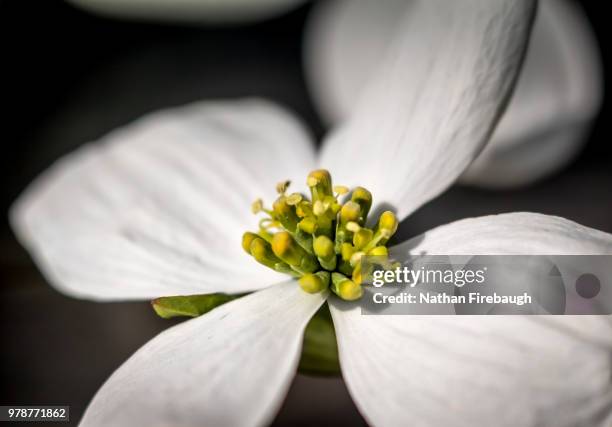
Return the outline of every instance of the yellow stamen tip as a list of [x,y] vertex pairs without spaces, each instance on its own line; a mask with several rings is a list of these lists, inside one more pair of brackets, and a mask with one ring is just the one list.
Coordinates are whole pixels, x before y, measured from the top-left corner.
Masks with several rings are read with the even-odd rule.
[[256,238],[260,237],[254,233],[250,232],[246,232],[243,234],[242,241],[242,246],[245,251],[249,254],[251,254],[251,244]]
[[356,222],[351,221],[346,224],[346,228],[350,231],[354,233],[358,232],[361,228]]
[[360,263],[362,256],[366,255],[365,254],[365,253],[361,251],[357,251],[350,257],[350,261],[349,261],[351,266],[354,267]]
[[309,187],[311,187],[320,183],[331,183],[331,177],[330,172],[324,169],[312,171],[309,175],[307,179],[307,183]]
[[307,274],[301,277],[298,282],[302,290],[308,293],[315,294],[327,289],[329,282],[329,272],[320,272],[315,274]]
[[306,217],[300,221],[298,225],[301,230],[309,234],[313,234],[317,231],[318,225],[317,220],[313,217]]
[[368,253],[369,256],[388,256],[388,249],[384,246],[377,246],[370,250]]
[[290,185],[291,181],[287,180],[285,181],[279,182],[276,186],[276,190],[279,194],[283,195],[286,191]]
[[263,209],[263,202],[261,199],[257,199],[252,203],[251,207],[252,213],[256,214],[262,211]]
[[341,195],[347,194],[350,191],[348,187],[339,185],[333,187],[333,190],[336,194]]
[[355,252],[355,248],[349,243],[343,243],[341,247],[341,255],[343,260],[345,261],[349,261],[352,256]]
[[254,258],[260,262],[266,258],[267,251],[267,247],[266,242],[260,238],[256,238],[251,241],[250,248],[250,252]]
[[392,236],[396,231],[398,226],[398,222],[397,218],[393,212],[389,211],[384,211],[381,215],[379,219],[379,228],[382,230],[388,230]]
[[256,238],[251,241],[250,251],[251,255],[260,263],[267,266],[267,267],[275,269],[276,264],[281,261],[276,257],[271,249],[270,244],[263,239],[259,237]]
[[368,201],[372,201],[372,193],[363,187],[356,187],[353,192],[351,199],[354,201],[361,200]]
[[294,242],[290,234],[290,233],[284,231],[274,234],[272,241],[272,248],[275,254],[280,257],[284,256],[294,245]]
[[356,248],[360,249],[364,247],[371,241],[373,236],[373,232],[369,229],[365,228],[361,228],[354,234],[353,238],[353,242]]
[[323,235],[317,237],[314,241],[313,246],[314,251],[317,256],[324,259],[327,259],[335,255],[334,250],[334,244],[332,240],[328,237]]
[[298,203],[302,201],[303,198],[301,194],[297,193],[292,193],[291,195],[287,196],[286,201],[287,204],[293,206],[297,205]]
[[326,204],[319,200],[318,200],[314,203],[313,207],[313,211],[315,215],[320,216],[324,214],[327,211],[328,207]]
[[343,299],[349,301],[353,301],[358,299],[362,297],[363,293],[363,289],[360,285],[351,280],[345,280],[339,284],[338,289],[339,296]]
[[360,216],[360,207],[356,202],[349,201],[343,205],[340,211],[340,217],[342,222],[345,223],[350,222],[354,222],[358,220]]

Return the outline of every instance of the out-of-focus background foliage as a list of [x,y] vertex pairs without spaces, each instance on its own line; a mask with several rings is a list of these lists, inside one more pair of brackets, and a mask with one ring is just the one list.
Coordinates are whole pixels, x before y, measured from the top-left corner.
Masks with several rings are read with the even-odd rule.
[[[157,318],[147,303],[93,303],[66,298],[47,285],[27,254],[14,240],[6,219],[7,208],[32,178],[62,154],[150,111],[197,100],[251,96],[270,98],[290,108],[307,123],[319,140],[325,130],[308,96],[302,69],[302,29],[311,6],[307,4],[281,16],[257,24],[223,27],[204,27],[139,23],[95,17],[62,1],[0,0],[0,19],[2,67],[1,91],[4,110],[1,136],[0,233],[0,404],[71,404],[72,425],[76,425],[89,400],[106,378],[136,349],[172,323]],[[402,236],[414,235],[431,227],[465,217],[512,211],[534,211],[560,216],[612,233],[612,158],[610,105],[607,99],[584,152],[566,170],[526,189],[498,192],[455,187],[429,204],[403,224]],[[276,421],[278,425],[351,425],[363,424],[340,379],[315,379],[298,376]],[[584,2],[598,38],[607,70],[609,61],[606,2]]]

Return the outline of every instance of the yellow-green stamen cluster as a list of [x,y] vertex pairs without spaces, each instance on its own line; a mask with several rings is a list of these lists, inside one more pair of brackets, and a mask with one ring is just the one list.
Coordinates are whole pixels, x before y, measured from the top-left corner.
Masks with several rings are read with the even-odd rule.
[[[381,214],[374,229],[367,228],[367,217],[372,205],[372,194],[361,186],[351,190],[343,186],[333,186],[330,173],[326,170],[315,170],[308,175],[307,182],[312,198],[298,193],[287,194],[290,181],[280,182],[276,188],[279,195],[270,209],[266,209],[260,199],[254,202],[252,208],[254,213],[265,213],[266,217],[259,222],[259,232],[244,232],[242,243],[243,249],[258,262],[276,271],[296,277],[301,288],[308,293],[315,293],[330,289],[343,300],[357,300],[363,295],[362,282],[362,256],[388,257],[386,243],[397,230],[398,222],[396,216],[389,210]],[[341,196],[348,199],[341,203]]]

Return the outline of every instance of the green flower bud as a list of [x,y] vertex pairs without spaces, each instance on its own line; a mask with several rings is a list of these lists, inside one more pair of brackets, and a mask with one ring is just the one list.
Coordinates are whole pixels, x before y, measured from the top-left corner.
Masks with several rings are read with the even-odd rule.
[[319,262],[323,268],[327,270],[332,271],[336,268],[336,254],[334,250],[334,244],[329,237],[323,235],[317,237],[314,241],[313,246],[314,252],[317,257]]
[[341,298],[348,301],[353,301],[359,299],[363,295],[363,291],[362,287],[342,274],[334,272],[331,276],[332,276],[332,284],[331,288],[333,292]]
[[242,246],[246,253],[250,255],[251,255],[250,247],[253,240],[260,237],[256,234],[251,232],[246,232],[243,234],[242,241]]
[[318,293],[328,288],[330,280],[330,273],[325,271],[320,271],[314,274],[307,274],[301,277],[298,281],[299,285],[305,292],[313,294]]
[[359,220],[360,225],[364,225],[368,214],[372,204],[372,194],[366,189],[362,187],[356,187],[352,194],[351,200],[359,205],[361,209],[360,222]]
[[317,270],[318,264],[315,258],[304,250],[292,237],[289,232],[279,232],[274,235],[272,242],[272,249],[275,255],[298,271],[305,273],[311,273]]
[[333,196],[332,189],[332,181],[330,173],[327,170],[321,169],[310,172],[307,179],[307,184],[311,191],[313,202],[320,200],[322,201],[326,196]]

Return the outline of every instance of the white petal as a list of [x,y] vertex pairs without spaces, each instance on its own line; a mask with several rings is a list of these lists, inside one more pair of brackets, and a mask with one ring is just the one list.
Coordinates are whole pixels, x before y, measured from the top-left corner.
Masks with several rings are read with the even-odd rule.
[[354,185],[360,183],[369,188],[380,202],[395,204],[401,219],[451,185],[481,150],[488,139],[510,94],[520,67],[527,42],[535,7],[533,1],[477,0],[454,2],[439,0],[418,1],[402,21],[402,28],[387,55],[379,73],[366,90],[348,121],[327,142],[323,149],[321,164],[329,168],[342,184]]
[[332,305],[332,313],[337,333],[342,371],[350,392],[368,423],[378,426],[397,426],[412,425],[437,427],[442,426],[609,426],[611,421],[612,389],[610,382],[612,353],[612,319],[608,316],[364,316],[358,311],[336,301]]
[[[332,313],[337,332],[342,370],[350,391],[368,421],[373,425],[466,426],[578,426],[607,426],[612,420],[612,386],[610,382],[612,355],[612,316],[361,316],[359,307],[333,300]],[[394,257],[409,253],[450,254],[612,254],[612,235],[587,228],[563,219],[534,214],[508,214],[461,221],[437,228],[392,250]]]
[[203,316],[183,323],[160,334],[137,352],[112,375],[94,397],[81,423],[82,427],[101,426],[252,426],[265,425],[271,421],[279,408],[295,373],[300,354],[303,330],[310,318],[323,303],[326,295],[312,295],[304,293],[295,282],[288,282],[268,288],[222,306]]
[[[340,123],[349,117],[364,88],[379,73],[388,50],[402,22],[402,17],[415,5],[413,0],[386,0],[382,2],[375,2],[368,0],[335,0],[315,3],[307,22],[305,33],[305,74],[309,90],[316,106],[323,119],[330,125]],[[411,37],[422,36],[412,32]]]
[[68,0],[73,4],[91,12],[106,16],[115,17],[125,19],[148,20],[163,22],[211,23],[233,23],[257,21],[279,15],[301,4],[305,0],[225,0],[221,1],[217,0]]
[[241,249],[241,236],[244,231],[256,228],[257,218],[251,213],[250,205],[256,197],[274,196],[275,182],[296,177],[300,183],[314,164],[313,147],[299,123],[284,111],[264,101],[247,101],[201,103],[155,113],[82,148],[60,160],[32,184],[11,209],[12,226],[20,240],[29,250],[46,277],[60,290],[74,296],[105,300],[147,298],[168,295],[219,292],[238,292],[260,288],[284,277],[256,263]]
[[499,255],[508,254],[519,255],[523,254],[536,255],[566,255],[581,254],[585,255],[612,254],[612,235],[583,226],[563,218],[533,213],[509,213],[462,220],[438,227],[392,248],[391,253],[394,258],[409,254],[456,255]]
[[[567,163],[581,147],[591,122],[600,104],[603,91],[600,60],[597,46],[583,11],[572,2],[565,0],[543,0],[540,5],[527,57],[510,104],[488,145],[462,177],[463,182],[486,187],[499,187],[525,184],[554,172]],[[319,109],[328,122],[337,123],[349,116],[366,83],[375,76],[397,31],[404,31],[418,39],[426,35],[401,26],[403,14],[411,12],[416,2],[403,0],[389,0],[381,3],[364,0],[342,0],[331,2],[322,2],[315,10],[308,26],[306,50],[306,68],[309,86]],[[414,58],[415,62],[428,60],[424,58]]]
[[575,3],[564,0],[542,0],[524,68],[507,111],[496,130],[491,142],[461,178],[464,183],[493,188],[524,185],[549,175],[564,166],[573,159],[586,141],[592,120],[600,107],[603,91],[602,75],[600,57],[596,42],[583,11]]

